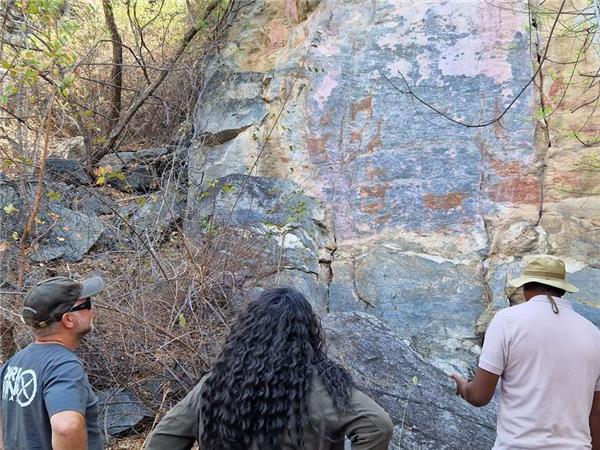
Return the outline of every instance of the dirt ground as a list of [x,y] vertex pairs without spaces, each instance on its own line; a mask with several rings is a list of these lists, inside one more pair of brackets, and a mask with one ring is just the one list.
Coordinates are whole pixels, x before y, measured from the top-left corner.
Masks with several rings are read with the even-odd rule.
[[[135,436],[133,437],[129,437],[121,438],[111,442],[106,446],[106,450],[141,450],[145,440],[147,436]],[[195,444],[192,450],[198,450],[198,446]]]
[[131,437],[122,438],[115,440],[111,442],[107,445],[106,450],[135,450],[142,449],[142,446],[146,437],[147,436],[137,436]]

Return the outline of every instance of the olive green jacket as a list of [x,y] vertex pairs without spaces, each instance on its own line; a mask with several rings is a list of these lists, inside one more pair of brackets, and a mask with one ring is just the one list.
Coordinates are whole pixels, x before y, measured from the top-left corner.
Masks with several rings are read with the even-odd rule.
[[[349,407],[345,413],[338,415],[323,383],[316,376],[312,383],[308,406],[309,424],[304,431],[302,437],[306,450],[343,450],[343,437],[347,436],[352,443],[352,450],[386,450],[393,433],[393,425],[387,413],[370,398],[353,387]],[[201,399],[200,395],[206,376],[198,384],[181,402],[168,412],[149,437],[146,446],[146,450],[190,450],[202,434]],[[284,433],[281,450],[298,450],[293,434]],[[198,446],[202,450],[202,442]],[[254,446],[252,450],[260,450]]]

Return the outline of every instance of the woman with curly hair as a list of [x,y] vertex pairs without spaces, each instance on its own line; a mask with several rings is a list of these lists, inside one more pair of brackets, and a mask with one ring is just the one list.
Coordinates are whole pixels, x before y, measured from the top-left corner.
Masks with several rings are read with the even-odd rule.
[[257,300],[250,302],[234,323],[213,368],[183,400],[168,413],[158,425],[148,440],[146,450],[168,450],[191,449],[197,440],[200,450],[323,450],[342,449],[344,436],[350,438],[353,450],[386,450],[393,432],[393,425],[388,416],[375,402],[354,387],[349,373],[324,354],[321,326],[309,303],[301,293],[291,288],[272,288],[264,291]]

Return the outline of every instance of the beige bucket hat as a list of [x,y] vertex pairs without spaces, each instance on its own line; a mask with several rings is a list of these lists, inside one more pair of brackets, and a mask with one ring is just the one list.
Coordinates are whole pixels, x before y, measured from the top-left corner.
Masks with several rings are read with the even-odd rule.
[[572,284],[566,281],[566,272],[564,262],[560,259],[556,257],[547,255],[534,255],[526,259],[528,260],[524,268],[522,276],[508,281],[509,285],[516,288],[522,287],[524,284],[534,282],[558,288],[570,292],[578,292],[579,289]]

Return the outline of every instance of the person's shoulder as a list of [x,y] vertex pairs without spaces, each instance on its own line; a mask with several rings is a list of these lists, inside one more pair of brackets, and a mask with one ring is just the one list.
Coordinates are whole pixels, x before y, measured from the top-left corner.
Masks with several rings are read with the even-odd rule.
[[495,316],[499,317],[499,320],[508,320],[508,321],[516,319],[520,317],[526,316],[532,312],[531,310],[536,307],[533,303],[529,302],[524,302],[512,305],[511,305],[496,312]]
[[600,328],[588,319],[576,311],[572,310],[576,318],[579,322],[579,327],[583,332],[588,333],[595,338],[599,346],[600,344]]
[[76,353],[62,345],[57,344],[50,346],[44,352],[47,358],[52,359],[63,362],[71,362],[83,365],[82,361]]
[[522,312],[523,308],[522,307],[526,304],[517,304],[519,305],[510,306],[506,307],[495,312],[494,316],[492,320],[496,323],[500,323],[505,322],[512,320],[516,316],[517,316]]
[[58,345],[48,349],[44,352],[44,359],[46,360],[46,364],[49,369],[54,370],[66,369],[71,370],[76,374],[82,374],[85,372],[82,360],[72,351],[62,346]]

